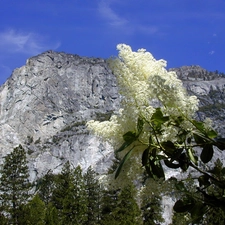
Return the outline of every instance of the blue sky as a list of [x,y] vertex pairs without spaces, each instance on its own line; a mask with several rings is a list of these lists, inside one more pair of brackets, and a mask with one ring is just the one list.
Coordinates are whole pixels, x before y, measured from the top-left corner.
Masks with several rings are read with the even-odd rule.
[[168,63],[168,68],[189,65],[199,65],[208,70],[213,71],[218,70],[225,73],[225,0],[114,0],[0,0],[0,84],[4,83],[11,74],[14,69],[25,64],[26,59],[48,50],[62,51],[68,53],[77,54],[81,56],[109,58],[108,57],[117,55],[116,44],[123,43],[130,45],[135,51],[140,48],[144,48],[153,54],[156,59],[165,59]]

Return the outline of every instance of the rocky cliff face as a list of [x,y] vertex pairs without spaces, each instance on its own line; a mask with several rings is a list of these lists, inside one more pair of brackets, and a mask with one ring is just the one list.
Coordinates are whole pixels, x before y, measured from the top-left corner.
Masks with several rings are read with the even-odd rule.
[[[69,159],[74,166],[81,165],[85,171],[91,164],[95,170],[100,173],[104,173],[112,162],[113,154],[112,148],[106,143],[89,134],[85,126],[86,121],[91,119],[102,120],[108,119],[114,110],[118,109],[119,105],[119,99],[115,77],[108,68],[106,63],[103,59],[79,57],[79,56],[49,51],[29,59],[28,58],[26,65],[13,71],[12,75],[0,89],[0,133],[1,137],[0,144],[0,155],[3,156],[10,152],[17,144],[22,144],[27,150],[28,154],[31,179],[41,176],[51,169],[55,172],[59,172],[63,164]],[[201,101],[199,116],[200,119],[209,116],[216,121],[216,125],[220,130],[221,133],[225,133],[224,125],[224,109],[225,101],[224,96],[225,78],[215,73],[210,73],[203,69],[195,66],[196,67],[184,67],[173,69],[183,81],[185,86],[189,92],[198,96]]]
[[102,143],[94,137],[88,134],[85,125],[86,121],[93,119],[103,120],[109,118],[111,114],[118,106],[118,96],[115,78],[109,70],[104,60],[95,58],[86,58],[68,54],[49,51],[35,57],[28,59],[26,65],[14,71],[12,75],[0,89],[0,132],[1,136],[0,147],[0,151],[1,157],[9,152],[17,145],[21,143],[27,149],[29,156],[29,162],[32,178],[40,176],[48,170],[51,169],[55,171],[60,170],[62,164],[69,159],[74,166],[79,164],[85,169],[91,165],[99,172],[104,172],[111,161],[112,155],[112,149],[106,143]]
[[210,72],[204,69],[199,66],[182,66],[184,67],[170,69],[176,72],[178,76],[183,82],[184,86],[191,95],[196,95],[200,101],[198,116],[200,120],[204,120],[206,116],[210,118],[214,121],[214,128],[218,131],[220,135],[225,135],[225,79],[225,75],[222,73],[218,73],[218,71]]

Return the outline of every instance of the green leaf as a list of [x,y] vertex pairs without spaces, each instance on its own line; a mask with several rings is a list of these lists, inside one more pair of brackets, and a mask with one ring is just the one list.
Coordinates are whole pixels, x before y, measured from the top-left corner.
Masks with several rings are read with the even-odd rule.
[[136,133],[132,131],[131,131],[127,132],[127,133],[123,135],[123,139],[126,141],[121,145],[121,147],[115,151],[117,153],[122,151],[132,144],[133,142],[137,140],[138,136],[136,136]]
[[180,116],[176,118],[175,122],[175,126],[180,127],[180,125],[184,120],[185,119],[181,116]]
[[154,114],[153,114],[151,119],[156,125],[156,126],[160,127],[161,125],[169,120],[169,116],[163,116],[163,114],[161,110],[161,108],[156,108],[156,110]]
[[130,142],[124,142],[120,148],[115,151],[117,153],[122,151],[128,147],[129,145],[133,143],[133,141],[128,141]]
[[146,164],[145,169],[150,178],[154,178],[153,175],[153,174],[150,167],[147,165]]
[[177,139],[178,137],[177,142],[182,145],[186,140],[186,139],[188,132],[184,130],[178,134],[177,137]]
[[186,171],[188,169],[190,162],[190,160],[189,159],[185,153],[182,153],[180,156],[179,160],[180,168],[184,171]]
[[147,165],[149,159],[149,155],[150,147],[146,148],[148,149],[145,149],[142,155],[142,165],[145,166]]
[[151,160],[149,161],[152,171],[153,175],[157,177],[158,178],[165,178],[165,176],[164,171],[160,162],[161,161],[155,160]]
[[192,220],[192,224],[199,224],[203,217],[206,212],[206,206],[204,205],[200,202],[196,202],[190,210]]
[[212,139],[217,137],[218,133],[217,135],[217,132],[213,130],[208,130],[210,131],[207,131],[206,135],[210,138]]
[[115,179],[118,177],[125,162],[129,159],[132,152],[134,148],[134,147],[128,151],[129,152],[125,154],[127,155],[125,155],[120,163],[119,167],[118,167],[115,175]]
[[154,158],[156,158],[157,149],[158,148],[154,147],[152,148],[151,149],[151,156]]
[[216,142],[214,145],[216,146],[221,150],[225,150],[225,138],[218,138],[217,137]]
[[136,139],[136,133],[132,131],[129,131],[123,135],[123,137],[124,141],[128,142],[133,140]]
[[204,144],[205,143],[205,139],[200,135],[196,133],[193,134],[193,135],[196,143],[202,145],[200,144]]
[[144,122],[140,117],[138,119],[137,128],[139,135],[141,133],[143,129]]
[[187,201],[189,200],[184,201],[182,200],[178,200],[175,204],[173,208],[176,212],[180,213],[189,212],[194,206],[194,202],[191,200]]
[[165,141],[167,142],[162,142],[161,145],[163,147],[164,151],[165,154],[170,157],[173,156],[174,152],[175,152],[176,148],[173,142],[169,141]]
[[196,165],[197,165],[197,158],[198,157],[194,156],[193,151],[190,147],[187,151],[188,156],[191,161]]
[[185,187],[183,182],[181,181],[180,181],[175,184],[175,185],[177,189],[178,190],[182,192],[186,192],[187,191]]
[[205,132],[204,122],[196,121],[197,120],[192,120],[192,124],[200,131],[203,133]]
[[207,175],[203,175],[198,178],[198,179],[200,187],[202,186],[207,187],[211,184],[209,181],[209,176]]
[[202,152],[201,153],[200,157],[203,163],[207,163],[212,159],[214,151],[213,152],[213,148],[212,144],[206,144],[208,145],[204,145],[203,148]]

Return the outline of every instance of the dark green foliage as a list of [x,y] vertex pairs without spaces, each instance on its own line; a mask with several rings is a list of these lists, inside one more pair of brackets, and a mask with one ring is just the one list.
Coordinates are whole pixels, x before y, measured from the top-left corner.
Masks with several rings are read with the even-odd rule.
[[53,205],[59,210],[61,217],[61,213],[63,208],[63,203],[64,199],[68,194],[70,190],[70,188],[72,184],[73,178],[72,169],[71,171],[69,160],[64,166],[61,173],[56,176],[55,179],[55,188],[53,189],[52,198]]
[[202,225],[224,225],[225,223],[225,213],[222,209],[218,208],[210,208],[210,209],[206,214],[202,222]]
[[56,188],[55,182],[57,177],[57,175],[52,174],[51,170],[50,172],[49,170],[47,174],[46,174],[41,178],[37,180],[36,185],[37,192],[42,200],[47,205],[51,202],[52,198],[52,193],[53,193],[55,188]]
[[190,225],[192,221],[190,215],[187,213],[180,213],[174,212],[172,219],[172,223],[169,225]]
[[57,177],[55,183],[56,187],[53,192],[52,196],[52,200],[53,206],[57,209],[58,213],[58,217],[62,224],[72,224],[74,225],[79,224],[84,224],[87,219],[87,196],[83,177],[81,168],[79,166],[73,170],[71,169],[69,161],[64,166],[61,173]]
[[45,220],[45,224],[48,225],[59,225],[60,223],[60,221],[58,215],[58,211],[52,203],[49,203],[46,207]]
[[8,217],[7,219],[3,213],[1,213],[0,216],[0,224],[3,225],[7,225],[8,223]]
[[100,217],[100,208],[102,191],[99,183],[96,177],[96,173],[89,167],[87,171],[84,176],[85,187],[87,195],[87,220],[85,224],[90,225],[94,225],[99,223]]
[[103,196],[101,210],[102,208],[102,218],[100,222],[100,224],[109,225],[121,225],[125,224],[130,225],[136,225],[140,224],[141,218],[140,216],[141,214],[140,210],[135,199],[135,190],[133,186],[128,184],[128,185],[121,190],[105,190]]
[[141,216],[141,212],[137,204],[135,197],[136,195],[134,186],[128,184],[127,186],[123,188],[118,196],[118,200],[116,208],[114,209],[112,213],[114,216],[115,220],[116,220],[118,225],[124,225],[122,224],[131,225],[136,225],[140,224],[141,219],[140,214]]
[[45,204],[40,198],[38,195],[35,195],[31,201],[24,207],[24,209],[26,212],[26,213],[23,219],[24,219],[24,223],[22,224],[37,225],[45,225]]
[[14,150],[4,158],[4,163],[1,168],[0,189],[1,193],[0,194],[0,198],[2,205],[2,211],[7,213],[9,216],[12,224],[18,224],[19,217],[22,213],[22,206],[27,203],[30,196],[29,192],[31,188],[31,185],[28,179],[29,175],[26,157],[26,153],[21,145],[13,149]]
[[[73,212],[70,218],[72,219],[73,217],[73,225],[78,225],[85,224],[87,220],[87,207],[88,205],[86,188],[83,175],[82,174],[82,170],[80,166],[77,166],[74,171],[73,174],[74,178],[73,179],[73,183],[70,190],[70,198],[69,198],[67,203],[64,203],[69,205],[71,204],[71,208],[73,209]],[[68,204],[68,202],[72,202],[70,203]]]
[[[146,196],[146,198],[143,202],[142,205],[143,205],[142,209],[143,215],[143,224],[146,225],[155,225],[160,223],[158,222],[162,222],[164,221],[161,214],[162,213],[161,204],[160,200],[161,200],[160,196],[156,196],[152,195],[153,196]],[[144,203],[145,201],[145,205]]]
[[117,207],[118,199],[118,195],[120,190],[103,190],[103,194],[101,206],[101,219],[100,224],[103,225],[112,225],[117,224],[117,222],[114,217],[113,213],[115,208]]

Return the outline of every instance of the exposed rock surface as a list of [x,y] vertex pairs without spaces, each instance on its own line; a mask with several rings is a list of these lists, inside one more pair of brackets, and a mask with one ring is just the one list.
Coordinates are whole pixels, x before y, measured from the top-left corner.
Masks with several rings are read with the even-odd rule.
[[198,115],[200,120],[204,120],[206,116],[207,117],[211,118],[214,122],[215,129],[219,132],[220,136],[225,134],[225,78],[225,74],[221,73],[217,71],[213,72],[210,72],[204,69],[199,66],[182,66],[184,67],[170,69],[176,72],[178,76],[183,82],[184,86],[191,95],[196,95],[200,101],[199,107],[199,111]]
[[[69,54],[50,51],[28,59],[26,65],[13,71],[12,75],[0,89],[0,133],[1,137],[0,144],[0,156],[3,156],[10,152],[16,145],[21,144],[27,149],[29,160],[29,165],[32,179],[41,176],[51,169],[55,172],[59,172],[62,165],[69,159],[74,166],[80,164],[85,171],[91,164],[95,170],[100,173],[104,173],[112,162],[113,154],[112,148],[106,143],[89,134],[85,126],[86,121],[91,119],[104,120],[108,119],[114,110],[118,109],[119,105],[119,99],[115,77],[108,68],[105,60],[97,58],[87,58]],[[192,66],[173,69],[183,81],[185,86],[189,92],[198,96],[201,101],[199,116],[202,120],[205,116],[209,116],[216,121],[215,127],[219,128],[221,133],[225,133],[224,124],[224,109],[225,101],[224,96],[225,78],[219,74],[210,73],[198,66]]]
[[60,169],[60,165],[69,159],[75,166],[79,164],[85,169],[92,164],[99,173],[105,171],[112,158],[112,149],[107,144],[99,142],[95,137],[88,135],[85,126],[86,121],[93,119],[103,120],[108,118],[115,109],[118,108],[118,97],[115,77],[108,68],[104,60],[96,58],[86,58],[68,54],[49,51],[27,60],[26,65],[15,70],[12,75],[0,89],[0,133],[2,138],[0,142],[0,154],[2,156],[10,152],[13,148],[20,143],[28,148],[29,162],[32,177],[39,176],[51,169],[56,171]]

